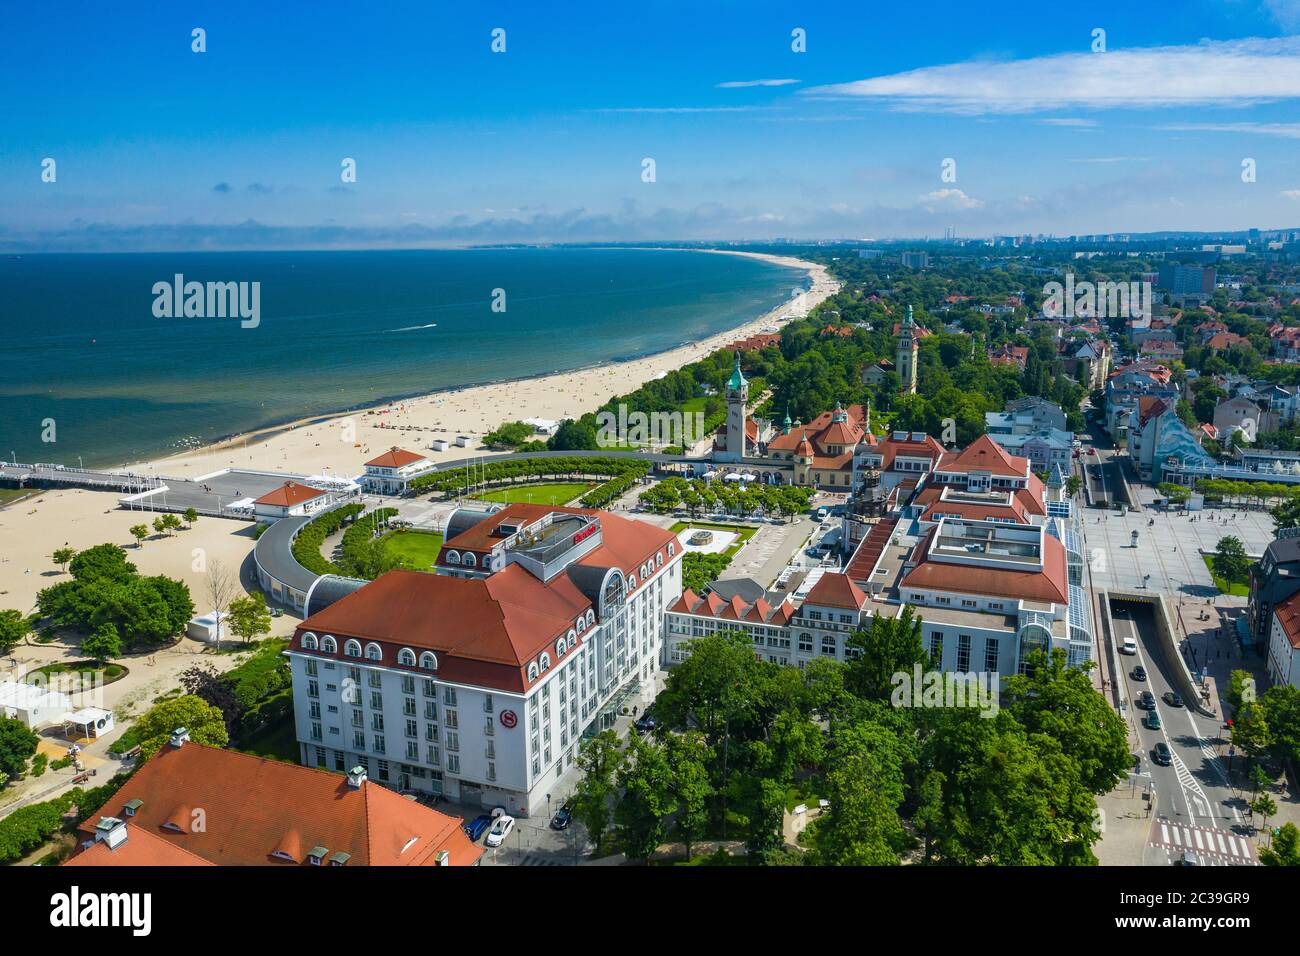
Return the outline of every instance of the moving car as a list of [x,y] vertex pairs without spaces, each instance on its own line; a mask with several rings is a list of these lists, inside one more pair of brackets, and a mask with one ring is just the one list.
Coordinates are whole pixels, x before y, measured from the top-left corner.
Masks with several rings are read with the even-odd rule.
[[1163,700],[1170,706],[1176,708],[1180,708],[1184,706],[1183,699],[1176,692],[1168,691],[1163,696]]
[[1122,654],[1133,655],[1137,654],[1137,645],[1135,639],[1131,637],[1128,637],[1123,640],[1120,650]]
[[1171,764],[1171,754],[1168,745],[1163,741],[1158,741],[1153,749],[1152,756],[1153,761],[1158,765],[1167,766]]
[[471,842],[477,842],[478,840],[492,823],[492,819],[487,813],[476,817],[471,821],[462,826]]
[[1144,710],[1155,710],[1155,699],[1150,691],[1143,691],[1138,697],[1135,702],[1137,707]]
[[644,714],[634,722],[634,727],[638,734],[645,734],[655,729],[656,723],[654,718],[648,714]]
[[564,830],[568,828],[571,822],[572,813],[568,803],[560,807],[554,815],[550,823],[551,828],[557,830]]
[[1145,682],[1147,679],[1147,675],[1143,666],[1137,665],[1131,673],[1133,680],[1140,682]]
[[512,831],[514,824],[514,818],[508,815],[502,814],[496,818],[489,831],[485,841],[486,846],[491,847],[500,846]]
[[1157,730],[1161,729],[1161,724],[1160,719],[1156,710],[1152,709],[1145,715],[1143,722],[1148,729]]

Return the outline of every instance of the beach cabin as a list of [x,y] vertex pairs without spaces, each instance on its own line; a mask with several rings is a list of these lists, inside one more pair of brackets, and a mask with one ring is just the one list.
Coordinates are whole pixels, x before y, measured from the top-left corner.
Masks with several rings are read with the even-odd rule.
[[459,447],[469,447],[471,443],[471,437],[463,435],[458,435],[455,440],[455,444]]
[[51,690],[47,687],[34,684],[7,681],[0,684],[0,716],[21,721],[28,728],[34,730],[56,723],[71,706],[71,698],[66,694]]
[[412,479],[434,470],[434,464],[424,455],[394,446],[381,455],[365,463],[365,472],[361,479],[364,490],[372,494],[399,495],[407,492]]
[[254,500],[253,504],[255,519],[276,520],[284,517],[312,515],[327,508],[334,500],[334,495],[326,491],[293,481],[289,481],[280,487]]
[[448,442],[443,439],[434,439],[431,443],[431,450],[438,452],[444,452],[448,447]]

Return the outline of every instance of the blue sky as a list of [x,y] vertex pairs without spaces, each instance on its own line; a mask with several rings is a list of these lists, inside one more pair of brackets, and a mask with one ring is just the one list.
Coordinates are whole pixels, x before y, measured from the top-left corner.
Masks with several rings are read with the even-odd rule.
[[[661,2],[653,3],[286,3],[10,5],[0,49],[0,248],[86,250],[469,244],[475,242],[920,236],[1104,232],[1300,226],[1300,0],[1240,0],[1073,4]],[[357,160],[357,183],[339,182],[344,157]],[[506,30],[506,52],[491,53],[491,30]],[[190,51],[194,27],[206,30],[207,52]],[[41,162],[57,162],[57,181],[41,182]],[[656,182],[642,182],[642,159],[655,159]],[[791,50],[794,28],[806,31],[806,53]],[[955,159],[956,181],[940,178],[945,158]],[[1255,160],[1256,181],[1241,181],[1245,158]],[[1092,52],[1096,27],[1105,30],[1105,52]]]

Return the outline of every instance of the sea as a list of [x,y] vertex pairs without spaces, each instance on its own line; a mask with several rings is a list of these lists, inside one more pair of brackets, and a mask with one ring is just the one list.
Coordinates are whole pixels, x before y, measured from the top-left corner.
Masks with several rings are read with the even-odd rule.
[[[91,467],[117,467],[273,425],[442,390],[623,361],[667,350],[742,324],[785,302],[808,282],[803,271],[745,257],[684,250],[568,248],[200,253],[0,255],[0,459]],[[242,283],[247,317],[205,313],[222,295],[197,297],[205,315],[185,315],[184,296],[187,283]],[[527,415],[527,409],[502,408],[501,419]]]

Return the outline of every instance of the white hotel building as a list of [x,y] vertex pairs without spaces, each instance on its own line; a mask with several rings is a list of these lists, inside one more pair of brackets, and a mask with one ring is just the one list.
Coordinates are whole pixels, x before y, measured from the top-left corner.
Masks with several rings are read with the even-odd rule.
[[547,811],[547,794],[575,761],[582,737],[611,725],[622,701],[664,664],[662,615],[681,596],[681,548],[672,532],[638,521],[591,510],[512,504],[496,511],[460,509],[450,518],[436,574],[393,570],[336,601],[300,623],[289,649],[301,762],[340,771],[361,766],[372,780],[402,789],[441,793],[456,801],[503,807],[520,816]]

